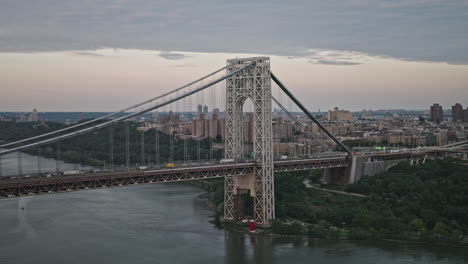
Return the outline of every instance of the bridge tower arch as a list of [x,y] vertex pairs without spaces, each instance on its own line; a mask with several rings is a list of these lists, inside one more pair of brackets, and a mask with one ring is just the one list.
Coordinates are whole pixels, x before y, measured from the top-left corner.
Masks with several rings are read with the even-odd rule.
[[270,67],[270,57],[252,57],[254,58],[231,59],[227,61],[227,74],[231,73],[255,61],[254,66],[242,71],[226,80],[225,137],[225,159],[232,159],[242,158],[243,153],[243,106],[247,98],[251,99],[254,112],[254,126],[253,130],[254,146],[253,156],[258,165],[254,175],[241,176],[237,175],[225,177],[224,216],[226,220],[238,220],[241,216],[239,212],[242,206],[240,193],[241,189],[249,189],[254,201],[254,220],[261,225],[269,225],[271,220],[275,218],[274,197],[274,188],[272,142],[272,113]]

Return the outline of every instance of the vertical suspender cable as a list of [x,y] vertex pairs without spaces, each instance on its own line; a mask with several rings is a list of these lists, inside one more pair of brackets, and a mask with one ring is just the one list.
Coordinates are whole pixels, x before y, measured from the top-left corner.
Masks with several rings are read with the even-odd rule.
[[172,159],[173,147],[173,140],[172,135],[173,137],[172,128],[173,127],[169,127],[169,143],[170,147],[169,152],[169,161],[170,163],[174,161]]
[[60,158],[61,160],[61,144],[59,140],[57,143],[57,150],[56,148],[57,153],[55,154],[57,154],[56,163],[56,170],[57,174],[60,172],[59,163]]
[[111,125],[109,128],[109,157],[110,165],[110,169],[112,172],[114,167],[113,164],[114,156],[113,158],[114,138],[114,125]]
[[[177,142],[177,137],[179,130],[178,132],[179,118],[179,101],[176,101],[175,110],[176,110],[176,114],[174,117],[173,125],[172,126],[174,130],[173,133],[174,134],[173,139],[173,148],[174,148],[174,144],[178,143]],[[177,90],[176,94],[177,98],[179,96],[179,92]],[[173,160],[175,157],[174,149],[173,150]]]
[[140,144],[141,148],[141,165],[139,166],[144,166],[145,160],[144,153],[145,155],[144,151],[145,153],[144,146],[145,148],[144,143],[145,145],[144,140],[144,132],[142,129],[141,134],[141,140]]
[[37,168],[38,166],[37,170],[38,174],[41,174],[41,148],[38,148],[37,163]]
[[156,127],[155,130],[155,162],[158,167],[160,164],[160,156],[159,139],[159,131]]
[[63,135],[22,146],[0,151],[0,155],[4,155],[18,151],[56,142],[65,139],[84,134],[101,129],[115,123],[123,121],[145,113],[154,110],[163,106],[170,103],[177,101],[195,93],[202,91],[210,86],[222,81],[243,71],[248,68],[252,67],[256,63],[251,63],[241,68],[213,81],[199,87],[188,94],[171,99],[165,103],[143,109],[143,107],[140,111],[116,118],[112,120],[96,125],[76,131]]
[[[187,136],[188,138],[187,131],[187,127],[184,127],[183,132],[183,148],[184,146],[183,153],[183,159],[185,164],[187,164]],[[181,105],[185,106],[182,111],[186,114],[185,115],[187,114],[187,107],[186,109],[187,103],[188,98],[184,98],[184,103]],[[185,92],[184,93],[185,95]]]
[[[193,126],[193,113],[192,98],[190,95],[188,98],[188,107],[189,109],[188,114],[190,118],[189,119],[192,125],[191,126],[190,135],[192,136],[189,138],[193,139],[194,134],[194,130],[195,126]],[[187,159],[190,163],[189,155],[188,157],[189,154],[187,153]],[[191,89],[191,87],[189,90],[190,93]],[[188,152],[188,150],[186,151]]]
[[200,161],[200,153],[201,155],[200,150],[200,140],[202,139],[198,138],[197,139],[197,159],[199,163]]
[[126,154],[126,164],[127,172],[129,169],[129,131],[128,122],[125,122],[125,138],[126,142],[125,146]]
[[17,155],[18,169],[18,175],[22,175],[22,156],[20,150],[18,153],[17,151]]

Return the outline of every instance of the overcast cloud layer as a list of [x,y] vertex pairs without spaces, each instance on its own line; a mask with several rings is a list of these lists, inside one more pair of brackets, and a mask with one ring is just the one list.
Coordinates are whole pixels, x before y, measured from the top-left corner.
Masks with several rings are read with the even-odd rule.
[[[96,0],[71,1],[57,0],[2,0],[0,11],[0,51],[7,52],[53,51],[60,50],[90,50],[102,47],[131,48],[137,49],[198,51],[209,52],[240,52],[272,54],[294,56],[310,56],[310,50],[318,49],[355,51],[375,55],[396,57],[410,60],[441,61],[457,64],[468,64],[468,1],[456,0],[390,0],[386,1],[358,0],[345,1],[341,0],[259,1],[217,1],[213,0],[187,1],[120,0],[116,1]],[[351,66],[355,63],[312,59],[310,63]],[[184,56],[162,51],[161,56],[175,60],[180,59]]]

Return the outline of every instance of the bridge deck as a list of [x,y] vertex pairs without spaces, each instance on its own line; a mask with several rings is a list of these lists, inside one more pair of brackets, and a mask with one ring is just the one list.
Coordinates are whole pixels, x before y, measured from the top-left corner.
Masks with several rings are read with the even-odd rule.
[[[167,182],[187,181],[214,178],[218,178],[228,176],[253,174],[258,164],[252,162],[246,163],[216,164],[194,167],[183,167],[158,169],[119,171],[80,174],[76,175],[64,175],[48,177],[19,177],[15,179],[5,179],[0,181],[0,198],[10,198],[14,197],[35,195],[103,188]],[[349,159],[342,156],[340,157],[335,157],[316,159],[303,159],[276,161],[274,167],[274,172],[296,171],[327,168],[346,167],[349,165]]]

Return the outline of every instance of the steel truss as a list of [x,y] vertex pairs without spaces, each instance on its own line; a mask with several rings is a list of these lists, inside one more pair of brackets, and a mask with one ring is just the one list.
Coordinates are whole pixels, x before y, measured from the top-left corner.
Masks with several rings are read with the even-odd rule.
[[31,195],[55,193],[93,189],[155,183],[185,181],[205,179],[209,178],[228,177],[234,175],[243,175],[252,174],[254,170],[253,163],[249,166],[214,166],[199,168],[192,168],[172,169],[149,171],[131,171],[108,173],[92,173],[74,176],[57,176],[48,178],[44,177],[30,178],[24,178],[13,180],[4,180],[0,185],[0,198],[6,198]]
[[274,167],[274,172],[279,172],[298,171],[318,169],[332,168],[343,167],[348,167],[350,164],[350,159],[344,157],[342,158],[331,159],[325,160],[303,160],[281,161],[275,162]]
[[[225,177],[225,188],[231,188],[229,184],[233,185],[233,176],[252,175],[261,168],[258,163],[239,163],[237,164],[223,165],[222,164],[202,167],[190,167],[174,169],[168,169],[149,171],[132,170],[128,171],[117,171],[105,173],[90,173],[79,175],[43,177],[33,177],[13,179],[5,179],[0,182],[0,198],[8,198],[44,194],[96,189],[167,182],[172,182],[196,180]],[[273,169],[275,172],[296,171],[337,167],[348,167],[348,160],[344,158],[335,158],[333,159],[299,160],[283,161],[276,161]]]

